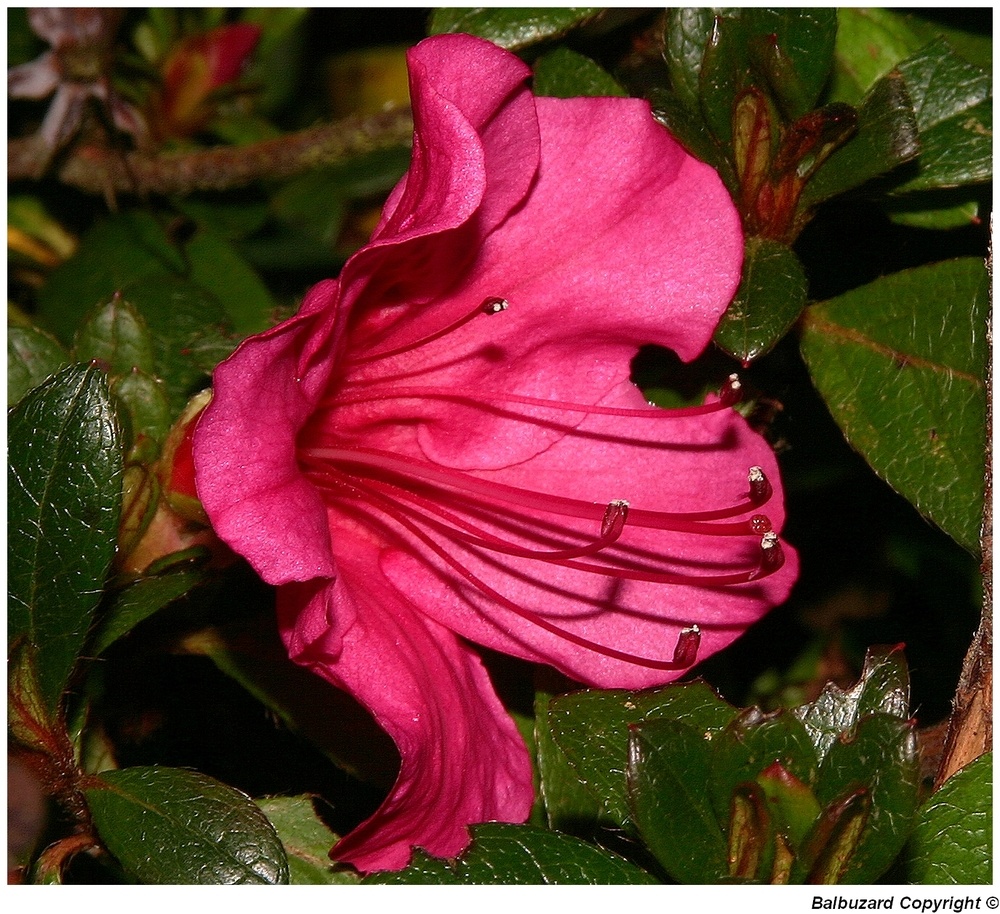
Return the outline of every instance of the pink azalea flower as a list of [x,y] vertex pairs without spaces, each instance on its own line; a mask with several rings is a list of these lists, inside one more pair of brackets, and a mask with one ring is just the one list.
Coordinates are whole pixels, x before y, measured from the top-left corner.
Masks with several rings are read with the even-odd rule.
[[629,379],[629,361],[642,343],[661,343],[689,360],[704,350],[740,279],[742,239],[738,217],[716,173],[687,155],[637,99],[533,97],[527,67],[515,57],[482,40],[454,34],[425,40],[409,56],[415,129],[411,168],[390,197],[371,241],[348,261],[339,277],[313,287],[296,317],[245,342],[215,373],[213,401],[200,420],[194,446],[198,492],[218,534],[278,588],[279,623],[292,657],[362,701],[397,743],[402,763],[395,787],[378,812],[335,846],[332,855],[365,871],[403,867],[414,845],[447,857],[466,847],[470,822],[526,820],[533,799],[529,755],[490,683],[475,644],[554,667],[584,684],[645,688],[677,678],[699,658],[724,647],[787,595],[796,575],[795,554],[777,542],[783,511],[774,456],[731,406],[736,382],[700,407],[670,411],[650,407]]

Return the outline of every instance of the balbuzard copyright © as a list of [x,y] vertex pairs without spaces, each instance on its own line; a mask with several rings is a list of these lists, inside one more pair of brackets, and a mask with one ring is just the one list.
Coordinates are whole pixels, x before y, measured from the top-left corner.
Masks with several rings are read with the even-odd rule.
[[865,898],[848,897],[839,895],[825,896],[813,896],[811,908],[815,910],[844,911],[851,910],[897,910],[919,912],[919,914],[960,914],[967,911],[996,910],[999,902],[995,895],[974,897],[970,895],[929,898],[917,898],[909,895]]

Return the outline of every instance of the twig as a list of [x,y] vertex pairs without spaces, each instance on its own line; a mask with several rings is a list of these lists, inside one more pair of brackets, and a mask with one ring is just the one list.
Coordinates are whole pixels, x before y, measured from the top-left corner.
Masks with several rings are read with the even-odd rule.
[[[93,194],[149,193],[181,195],[204,190],[224,190],[247,185],[264,178],[286,178],[318,166],[335,164],[348,158],[376,150],[410,145],[412,137],[412,117],[408,108],[400,108],[368,117],[351,116],[332,123],[242,147],[226,146],[192,152],[159,155],[141,152],[122,153],[104,146],[90,144],[77,146],[56,167],[55,174],[63,183]],[[46,154],[39,138],[34,136],[10,141],[8,145],[8,180],[41,178],[45,168]]]

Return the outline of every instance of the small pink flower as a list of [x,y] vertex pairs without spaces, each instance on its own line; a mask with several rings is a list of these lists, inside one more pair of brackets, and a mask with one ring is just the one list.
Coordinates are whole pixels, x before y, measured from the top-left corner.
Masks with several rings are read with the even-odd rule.
[[796,558],[775,536],[784,518],[775,459],[765,442],[730,408],[736,382],[703,406],[670,411],[650,407],[629,379],[630,360],[641,344],[658,343],[691,360],[705,348],[740,279],[742,239],[738,216],[715,172],[690,157],[652,118],[646,102],[618,98],[549,99],[529,92],[529,69],[515,57],[476,37],[453,35],[425,40],[409,56],[415,129],[411,168],[392,194],[370,242],[347,262],[339,278],[313,287],[296,317],[244,343],[215,373],[215,398],[199,422],[194,448],[198,492],[218,534],[278,588],[279,623],[292,657],[362,701],[398,744],[402,763],[395,788],[379,810],[335,847],[331,855],[365,871],[403,867],[415,845],[445,857],[466,847],[470,822],[526,820],[533,799],[529,755],[489,681],[475,644],[554,667],[594,686],[644,688],[673,680],[700,658],[727,645],[787,594],[796,576]]

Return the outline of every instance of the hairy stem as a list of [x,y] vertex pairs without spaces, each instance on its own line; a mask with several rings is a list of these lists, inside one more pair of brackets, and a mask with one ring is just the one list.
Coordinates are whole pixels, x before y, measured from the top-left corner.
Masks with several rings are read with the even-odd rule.
[[[60,181],[85,192],[108,195],[133,193],[182,195],[204,190],[224,190],[247,185],[259,179],[287,178],[315,167],[334,164],[367,152],[409,145],[412,137],[412,115],[406,107],[368,117],[350,116],[334,122],[243,147],[226,146],[183,153],[154,154],[143,152],[121,152],[103,145],[80,144],[56,164],[54,171]],[[39,136],[11,140],[8,145],[8,180],[42,178],[48,157]]]

